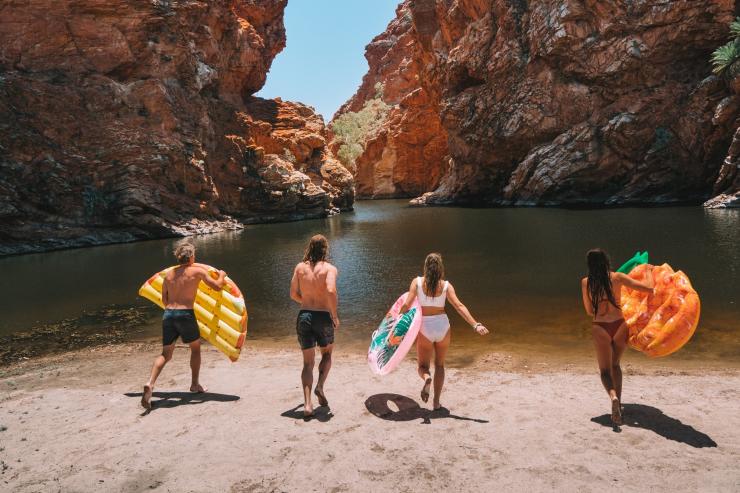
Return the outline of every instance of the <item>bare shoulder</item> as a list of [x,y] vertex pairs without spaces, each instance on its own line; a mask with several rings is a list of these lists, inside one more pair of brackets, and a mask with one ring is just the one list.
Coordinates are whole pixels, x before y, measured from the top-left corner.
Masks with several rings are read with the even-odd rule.
[[611,271],[610,276],[612,282],[623,282],[628,276],[622,273],[618,272],[612,272]]
[[196,277],[204,278],[208,275],[208,271],[206,267],[200,264],[194,264],[186,268],[185,272],[189,275]]
[[327,274],[329,272],[336,274],[338,271],[337,267],[332,264],[328,262],[324,262],[324,266],[326,270]]

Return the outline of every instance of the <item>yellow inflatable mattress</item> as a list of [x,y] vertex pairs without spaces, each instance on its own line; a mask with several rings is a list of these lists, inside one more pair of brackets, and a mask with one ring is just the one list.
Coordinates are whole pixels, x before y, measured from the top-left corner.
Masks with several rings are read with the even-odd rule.
[[[243,296],[236,283],[227,276],[225,286],[219,291],[214,290],[202,281],[199,286],[194,305],[194,309],[200,332],[201,337],[209,342],[233,361],[238,361],[247,331],[247,312]],[[143,284],[139,290],[139,295],[164,308],[162,300],[162,289],[166,273],[176,266],[172,266],[155,274]],[[207,269],[209,273],[215,280],[218,276],[218,270],[205,264],[197,264]]]

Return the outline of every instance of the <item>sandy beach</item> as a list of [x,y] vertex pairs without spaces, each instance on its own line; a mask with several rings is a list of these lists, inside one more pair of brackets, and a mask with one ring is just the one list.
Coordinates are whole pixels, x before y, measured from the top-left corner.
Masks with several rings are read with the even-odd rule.
[[607,400],[594,369],[587,365],[542,370],[519,364],[515,356],[493,353],[468,368],[450,368],[441,412],[430,412],[418,397],[420,385],[412,357],[387,378],[371,375],[361,354],[337,353],[326,389],[331,409],[319,408],[315,420],[303,421],[299,380],[300,353],[252,347],[233,365],[210,346],[205,350],[202,377],[210,392],[201,396],[185,392],[189,384],[188,352],[179,347],[156,388],[154,411],[144,416],[139,406],[140,392],[158,345],[145,343],[97,348],[31,360],[2,369],[0,380],[0,489],[7,491],[196,491],[268,492],[279,491],[523,491],[737,491],[740,487],[740,374],[736,371],[673,371],[627,367],[625,381],[626,423],[618,432],[609,424]]

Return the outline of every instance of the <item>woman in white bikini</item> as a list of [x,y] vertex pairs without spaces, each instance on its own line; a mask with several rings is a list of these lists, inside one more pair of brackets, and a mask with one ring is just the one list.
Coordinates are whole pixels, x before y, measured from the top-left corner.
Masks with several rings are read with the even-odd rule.
[[[441,254],[431,253],[425,258],[424,275],[411,280],[408,297],[400,312],[404,313],[409,310],[414,301],[418,297],[422,310],[422,326],[417,338],[418,373],[425,382],[420,395],[424,402],[429,401],[430,387],[434,382],[433,410],[440,409],[440,398],[445,376],[444,364],[446,355],[450,342],[450,323],[444,309],[447,299],[470,326],[482,336],[489,333],[485,326],[474,319],[466,307],[458,298],[453,285],[444,279],[444,268]],[[434,378],[430,373],[430,367],[433,351],[434,353]]]

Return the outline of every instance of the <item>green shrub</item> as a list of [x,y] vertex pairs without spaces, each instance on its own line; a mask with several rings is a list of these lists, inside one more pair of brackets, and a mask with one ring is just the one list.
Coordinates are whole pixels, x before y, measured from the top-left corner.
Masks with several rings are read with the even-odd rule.
[[714,65],[713,72],[718,75],[724,74],[740,57],[740,42],[736,39],[718,48],[713,52],[711,60],[713,65]]
[[339,145],[338,157],[342,163],[354,173],[356,166],[356,160],[362,153],[369,138],[377,132],[387,118],[390,106],[383,101],[383,85],[379,83],[375,86],[376,93],[374,97],[366,102],[361,110],[357,112],[346,112],[332,122],[332,130]]
[[713,66],[713,72],[718,75],[725,75],[733,78],[740,70],[736,64],[740,58],[740,16],[730,24],[730,34],[734,39],[717,48],[713,53],[711,59]]
[[730,32],[731,36],[738,37],[740,37],[740,17],[737,17],[730,25]]

